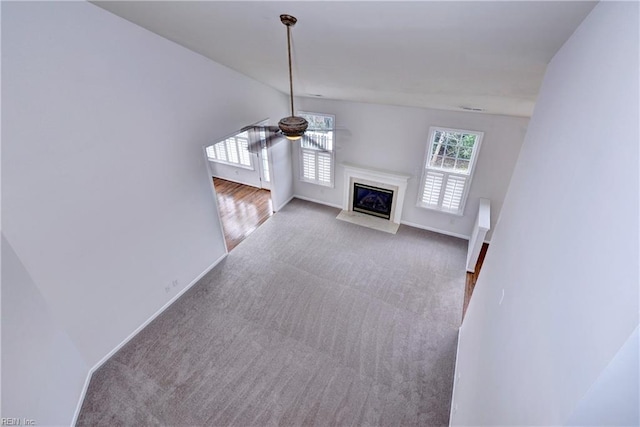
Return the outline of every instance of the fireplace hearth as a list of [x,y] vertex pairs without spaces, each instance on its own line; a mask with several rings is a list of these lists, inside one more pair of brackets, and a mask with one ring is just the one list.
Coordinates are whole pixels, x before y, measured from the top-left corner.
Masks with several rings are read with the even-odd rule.
[[344,173],[344,188],[343,209],[336,218],[341,220],[385,232],[395,234],[399,227],[402,215],[402,209],[407,187],[407,182],[410,176],[405,174],[347,163],[341,163]]
[[362,184],[355,182],[353,188],[353,211],[363,213],[385,219],[390,219],[392,210],[392,204],[394,191],[390,190]]

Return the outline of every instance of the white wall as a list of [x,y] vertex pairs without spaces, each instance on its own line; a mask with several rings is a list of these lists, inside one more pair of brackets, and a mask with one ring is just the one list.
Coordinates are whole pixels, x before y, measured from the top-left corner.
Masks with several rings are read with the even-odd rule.
[[[268,117],[281,117],[287,112],[286,96],[151,33],[86,2],[6,3],[2,3],[2,229],[23,267],[32,289],[15,297],[26,298],[25,307],[46,305],[48,313],[33,321],[34,335],[19,335],[11,346],[30,348],[42,337],[62,344],[18,365],[11,357],[2,370],[13,374],[2,378],[4,417],[28,407],[40,415],[39,424],[57,423],[61,415],[70,423],[75,406],[70,409],[66,386],[75,389],[77,399],[81,390],[70,376],[66,385],[51,372],[49,378],[57,379],[46,388],[32,391],[19,406],[5,396],[37,372],[60,369],[57,362],[68,353],[81,369],[93,366],[147,319],[226,252],[202,148],[247,124]],[[3,319],[3,327],[22,328],[22,318]],[[164,289],[176,279],[179,286]],[[3,291],[10,287],[3,279]]]
[[212,176],[239,183],[259,188],[261,188],[260,172],[258,163],[259,159],[255,153],[251,155],[253,161],[254,169],[243,168],[212,161],[209,160]]
[[[403,209],[402,221],[456,235],[470,237],[481,197],[491,199],[492,217],[492,229],[497,218],[525,135],[528,119],[503,116],[357,103],[307,98],[300,98],[296,104],[299,109],[305,111],[334,114],[336,118],[337,134],[335,185],[333,189],[299,181],[299,149],[294,149],[294,191],[296,195],[333,205],[342,206],[344,184],[342,162],[349,162],[365,166],[389,170],[413,176],[409,181]],[[430,125],[481,131],[485,133],[468,199],[463,217],[416,207]],[[486,238],[491,239],[491,231]]]
[[84,384],[89,367],[68,335],[60,326],[50,311],[45,300],[7,240],[2,235],[2,352],[3,384],[2,417],[32,419],[40,425],[46,424],[57,425],[69,424],[70,416],[78,401],[78,392]]
[[637,326],[633,333],[593,384],[574,410],[566,424],[578,426],[602,426],[606,425],[627,426],[640,426],[640,394],[639,385],[640,371],[639,367],[640,361],[640,339],[639,330]]
[[[590,387],[597,381],[638,326],[638,291],[639,114],[638,55],[639,5],[635,2],[600,2],[550,63],[494,236],[461,329],[453,401],[452,425],[563,425],[579,418],[582,399],[587,398],[590,405],[601,405],[602,393],[589,394]],[[628,383],[612,383],[607,388],[616,392],[620,407],[638,408],[637,394],[624,392]],[[611,407],[600,422],[613,425],[618,418]],[[627,373],[638,384],[637,370],[626,365]]]
[[278,211],[284,207],[291,199],[294,193],[294,187],[292,169],[292,143],[283,138],[275,143],[269,148],[269,152],[271,180],[271,198],[274,211]]

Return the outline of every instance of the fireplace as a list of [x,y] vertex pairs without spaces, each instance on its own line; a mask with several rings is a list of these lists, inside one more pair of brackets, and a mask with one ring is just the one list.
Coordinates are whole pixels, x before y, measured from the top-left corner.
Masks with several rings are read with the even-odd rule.
[[389,220],[391,217],[393,196],[394,192],[390,190],[373,186],[365,185],[354,181],[353,188],[353,211],[363,213]]
[[344,173],[344,192],[342,210],[337,218],[341,220],[395,234],[400,224],[402,213],[402,209],[408,181],[410,175],[346,163],[341,163]]

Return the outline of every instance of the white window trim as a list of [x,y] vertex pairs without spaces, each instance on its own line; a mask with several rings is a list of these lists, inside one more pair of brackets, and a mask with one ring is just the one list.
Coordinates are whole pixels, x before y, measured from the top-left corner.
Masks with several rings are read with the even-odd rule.
[[[309,149],[299,147],[300,155],[299,154],[300,168],[300,181],[307,183],[318,185],[325,187],[335,188],[334,187],[335,154],[332,152],[324,152],[319,150]],[[317,166],[318,160],[322,156],[330,156],[330,182],[320,181],[317,176],[319,172],[319,170]],[[304,160],[305,152],[314,156],[314,160],[316,164],[316,179],[311,179],[304,176]]]
[[[429,127],[429,135],[422,166],[423,170],[418,195],[417,206],[426,209],[458,216],[464,216],[464,212],[469,193],[471,187],[479,153],[481,148],[484,132],[464,129],[459,129],[436,126]],[[458,173],[445,169],[429,167],[428,165],[431,155],[433,140],[436,131],[440,131],[456,133],[473,134],[477,136],[477,138],[470,161],[470,165],[469,174]],[[465,188],[462,195],[459,209],[455,211],[450,210],[442,207],[442,202],[444,197],[446,182],[449,176],[457,176],[466,178]],[[428,170],[443,174],[444,176],[437,206],[427,204],[422,201]]]
[[[335,119],[335,115],[325,113],[302,111],[298,111],[298,115],[304,114],[309,115],[315,115],[327,117],[331,117],[333,122],[332,137],[332,150],[326,151],[304,148],[303,149],[301,140],[298,144],[299,156],[299,180],[302,182],[308,183],[325,187],[334,188],[335,186],[335,152],[336,142]],[[319,156],[330,156],[330,182],[325,182],[318,179],[319,168],[317,168]],[[316,167],[316,175],[315,179],[306,178],[304,175],[304,156],[306,152],[314,156]]]
[[[248,151],[249,155],[249,165],[245,165],[240,163],[236,163],[213,157],[210,158],[208,148],[213,147],[218,144],[224,142],[228,139],[238,137],[236,136],[243,132],[236,132],[223,138],[219,141],[209,146],[205,147],[205,152],[209,161],[226,165],[238,168],[249,170],[255,170],[254,157],[251,152]],[[238,150],[238,159],[240,159],[240,153]],[[237,147],[237,140],[236,145]]]

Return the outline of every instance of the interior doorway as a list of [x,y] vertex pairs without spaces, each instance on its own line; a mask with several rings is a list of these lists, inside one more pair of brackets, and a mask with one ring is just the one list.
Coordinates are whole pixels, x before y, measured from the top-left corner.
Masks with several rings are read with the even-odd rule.
[[[211,145],[204,148],[209,174],[213,188],[221,224],[224,234],[227,250],[231,251],[243,240],[273,214],[274,210],[271,196],[272,184],[270,151],[266,145],[264,131],[251,132],[244,130],[235,133]],[[267,125],[266,120],[255,125]]]
[[476,263],[474,272],[467,272],[466,275],[465,291],[463,305],[463,314],[462,316],[463,320],[474,289],[488,249],[489,245],[488,243],[483,243],[478,259]]
[[213,177],[218,207],[223,229],[227,250],[231,251],[273,214],[273,206],[269,190]]

